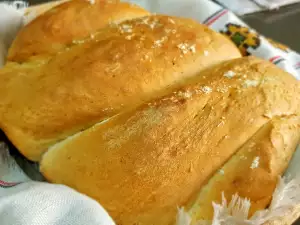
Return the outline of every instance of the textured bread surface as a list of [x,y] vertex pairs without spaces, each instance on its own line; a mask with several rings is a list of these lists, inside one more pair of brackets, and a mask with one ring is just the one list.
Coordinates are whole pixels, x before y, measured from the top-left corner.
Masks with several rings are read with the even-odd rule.
[[9,51],[8,58],[9,61],[23,62],[29,60],[32,56],[41,55],[56,54],[64,49],[75,41],[94,34],[98,30],[112,23],[118,23],[125,20],[148,15],[149,13],[145,10],[135,5],[117,1],[119,0],[94,0],[94,4],[87,0],[72,0],[59,5],[50,9],[32,21],[23,29],[19,33],[12,45]]
[[[268,62],[252,57],[242,58],[237,48],[225,37],[192,20],[151,14],[139,7],[113,0],[73,0],[57,6],[57,2],[37,9],[41,15],[22,29],[10,49],[7,64],[0,72],[0,127],[14,144],[28,159],[39,161],[41,171],[48,181],[67,185],[97,200],[109,213],[118,225],[174,225],[178,207],[184,207],[191,216],[193,225],[198,220],[211,220],[213,215],[212,201],[220,203],[222,191],[228,200],[236,193],[251,200],[251,214],[268,206],[278,178],[285,170],[300,138],[300,84],[290,75]],[[293,207],[290,214],[266,223],[270,225],[281,224],[290,225],[299,215],[299,207]]]
[[[21,64],[9,61],[0,72],[0,83],[3,85],[0,90],[0,126],[15,145],[27,158],[37,161],[41,155],[48,147],[65,138],[102,120],[117,114],[126,109],[159,96],[164,92],[182,82],[187,78],[198,75],[201,70],[218,63],[226,60],[240,57],[240,54],[233,44],[223,36],[192,20],[165,16],[148,16],[127,21],[98,30],[93,37],[88,37],[80,42],[66,48],[54,56],[41,56]],[[24,33],[28,29],[24,27]]]
[[187,207],[194,221],[211,219],[213,215],[213,211],[212,202],[221,203],[222,197],[220,193],[224,192],[226,200],[230,201],[232,196],[238,193],[240,197],[246,198],[251,201],[250,216],[258,210],[263,210],[271,201],[273,192],[278,182],[278,176],[284,173],[287,167],[300,138],[300,116],[290,116],[276,117],[265,124],[250,138],[240,147],[235,155],[209,180],[208,184],[203,187],[199,193],[196,200],[193,199]]
[[[253,201],[251,212],[267,207],[275,187],[279,175],[283,173],[299,140],[300,114],[300,87],[298,82],[290,75],[268,62],[252,57],[233,60],[217,65],[188,80],[179,88],[164,96],[143,104],[135,109],[128,110],[71,137],[53,146],[45,153],[41,162],[41,171],[49,181],[68,185],[98,200],[108,211],[118,224],[126,225],[137,224],[151,224],[164,225],[174,223],[178,206],[184,206],[188,208],[195,219],[212,219],[211,201],[219,201],[222,190],[229,198],[234,192],[249,198]],[[222,176],[217,171],[223,167],[224,172]],[[253,163],[258,156],[260,163]],[[199,199],[199,195],[204,197]]]

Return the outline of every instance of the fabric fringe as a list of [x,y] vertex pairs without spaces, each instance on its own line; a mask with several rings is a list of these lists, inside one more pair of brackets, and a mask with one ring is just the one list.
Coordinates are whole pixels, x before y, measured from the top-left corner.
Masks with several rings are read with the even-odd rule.
[[12,156],[10,155],[8,147],[4,142],[0,142],[0,180],[7,182],[18,182],[18,183],[30,180],[29,178],[20,167]]
[[6,5],[7,8],[17,9],[18,10],[22,10],[26,9],[29,5],[28,2],[22,1],[3,1],[0,3]]
[[276,188],[273,194],[272,200],[269,208],[264,210],[258,211],[249,219],[249,212],[251,205],[251,203],[249,199],[239,197],[237,194],[233,195],[232,199],[229,204],[222,193],[222,204],[213,203],[214,212],[214,216],[212,221],[198,221],[194,224],[191,223],[192,219],[188,212],[185,212],[184,208],[179,208],[178,211],[176,225],[261,225],[265,223],[276,219],[277,218],[286,216],[290,211],[290,209],[300,204],[300,181],[299,177],[289,181],[286,177],[282,178],[280,177]]

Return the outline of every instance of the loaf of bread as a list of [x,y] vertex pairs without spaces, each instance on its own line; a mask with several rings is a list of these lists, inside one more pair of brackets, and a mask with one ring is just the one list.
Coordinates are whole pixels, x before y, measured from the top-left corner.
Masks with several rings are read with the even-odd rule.
[[213,216],[212,202],[221,202],[222,192],[229,201],[234,193],[251,200],[250,215],[268,206],[280,175],[284,173],[300,139],[300,84],[292,76],[266,61],[253,57],[242,57],[237,49],[227,38],[192,20],[162,15],[150,15],[141,8],[117,1],[100,0],[92,4],[79,0],[73,0],[55,7],[31,22],[21,30],[11,48],[6,66],[0,70],[0,81],[2,85],[0,92],[0,127],[24,156],[40,163],[40,170],[49,182],[67,185],[97,200],[109,213],[118,225],[175,225],[177,207],[184,207],[192,219],[191,225],[195,225],[200,220],[211,220]]
[[[62,40],[60,49],[56,54],[46,55],[42,54],[29,59],[21,64],[9,61],[6,66],[0,73],[0,81],[3,85],[0,91],[1,98],[0,103],[0,126],[20,151],[31,160],[39,160],[41,155],[48,147],[65,138],[102,120],[117,114],[123,110],[145,101],[156,97],[189,77],[196,76],[202,69],[226,60],[240,57],[240,53],[231,42],[221,35],[189,19],[175,18],[164,16],[147,16],[116,24],[112,24],[77,42],[69,45]],[[27,37],[32,33],[33,24],[41,24],[44,18],[47,25],[47,17],[41,16],[24,28],[13,44],[12,49],[19,43],[26,43],[36,39]],[[67,11],[73,2],[68,2],[57,8]],[[44,43],[46,47],[50,52],[54,49],[48,49],[49,44]],[[23,36],[30,40],[21,41]],[[97,3],[89,7],[98,7]],[[75,7],[79,0],[74,0]],[[56,12],[55,8],[49,12]],[[120,3],[114,3],[119,7]],[[20,55],[24,54],[21,49]]]
[[[165,225],[174,222],[177,206],[183,206],[195,200],[195,196],[200,195],[199,201],[192,207],[197,208],[195,215],[196,219],[211,219],[213,210],[211,204],[212,200],[220,200],[222,190],[229,196],[236,192],[253,200],[252,211],[267,207],[279,176],[286,168],[300,137],[300,86],[292,77],[271,64],[251,57],[238,59],[221,64],[205,71],[174,92],[156,100],[145,103],[137,108],[117,115],[104,122],[96,124],[90,128],[67,139],[51,147],[43,157],[41,164],[41,171],[49,181],[66,184],[98,200],[110,213],[118,224],[150,224]],[[224,165],[224,176],[209,177]],[[259,164],[252,168],[250,164],[259,156]],[[230,78],[225,75],[229,73],[235,77]]]

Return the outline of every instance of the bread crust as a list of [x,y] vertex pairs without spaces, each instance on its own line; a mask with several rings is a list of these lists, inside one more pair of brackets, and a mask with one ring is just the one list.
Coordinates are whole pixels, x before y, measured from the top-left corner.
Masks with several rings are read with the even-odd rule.
[[[48,77],[53,68],[58,71],[60,56],[49,66],[49,60],[59,52],[66,55],[65,51],[73,41],[84,39],[95,31],[108,25],[112,15],[115,23],[149,14],[144,9],[122,5],[100,8],[105,12],[101,21],[95,19],[96,7],[106,5],[105,1],[96,1],[96,6],[84,1],[77,0],[62,5],[38,18],[21,31],[10,50],[8,60],[15,62],[27,62],[22,66],[10,62],[0,74],[1,84],[6,83],[3,93],[0,89],[1,96],[6,93],[5,99],[0,101],[0,126],[24,155],[33,160],[38,160],[46,148],[69,136],[71,137],[52,147],[45,155],[41,165],[41,171],[52,182],[66,184],[96,199],[106,207],[118,224],[132,225],[132,221],[144,224],[165,225],[174,220],[177,206],[184,206],[192,211],[195,210],[198,218],[206,219],[212,216],[211,200],[220,200],[220,193],[215,188],[222,186],[227,197],[236,192],[255,201],[251,210],[264,208],[269,200],[275,185],[277,175],[282,174],[287,165],[299,137],[299,97],[299,85],[285,73],[265,62],[251,57],[237,60],[209,70],[200,79],[189,82],[173,95],[167,95],[161,99],[162,92],[154,97],[159,98],[134,110],[124,111],[125,107],[93,119],[89,118],[84,128],[91,127],[82,133],[78,133],[82,126],[61,127],[56,124],[64,123],[68,117],[51,117],[47,107],[48,102],[31,101],[39,94],[41,101],[46,97],[33,89],[43,76]],[[233,45],[219,38],[214,39],[213,37],[204,37],[208,42],[203,41],[199,48],[203,53],[208,50],[210,57],[204,58],[198,66],[202,69],[227,59],[241,57]],[[292,208],[290,213],[273,221],[268,221],[265,225],[289,225],[300,216],[299,206]],[[197,133],[210,145],[218,144],[215,149],[200,147],[195,157],[191,157],[196,145],[204,143],[195,140]],[[41,14],[60,3],[56,2],[29,9]],[[176,73],[186,70],[187,66],[194,58],[189,56],[188,60],[180,60]],[[59,98],[48,98],[53,101],[58,101],[56,112],[68,110]],[[222,116],[225,112],[221,102],[233,109],[223,121]],[[81,23],[69,25],[79,17],[80,22],[89,24],[89,29],[82,29]],[[239,81],[230,79],[229,70],[237,71]],[[259,154],[260,161],[258,167],[251,170],[252,163]],[[198,102],[190,98],[190,90],[198,90],[196,98]],[[213,161],[203,169],[198,155],[205,156],[202,164]],[[140,65],[133,56],[132,63],[124,63],[132,67]],[[112,117],[110,121],[92,125],[105,117]],[[81,15],[73,13],[81,6],[86,13]],[[215,92],[222,93],[232,101],[228,103]],[[266,191],[262,192],[258,187],[259,182],[264,182]],[[207,193],[207,197],[195,203],[195,198]],[[245,176],[241,176],[234,170],[238,168],[244,171]],[[32,76],[32,80],[20,79],[23,75]],[[68,75],[78,71],[78,67],[72,71],[64,70]],[[255,86],[252,78],[259,78],[259,85]],[[47,20],[50,29],[41,29]],[[87,103],[81,100],[74,103],[81,106]],[[204,211],[197,209],[197,205],[205,205]],[[85,68],[90,67],[89,62],[81,62]],[[204,121],[199,122],[197,110]],[[237,96],[241,88],[245,95]],[[200,89],[192,83],[203,84]],[[27,103],[30,107],[24,107],[23,100]],[[224,172],[219,173],[218,169],[223,167]],[[31,114],[37,110],[41,115]],[[62,136],[52,130],[58,129]],[[133,137],[135,145],[129,144]],[[175,171],[173,163],[180,168]],[[200,170],[201,177],[194,174]],[[106,139],[102,140],[101,134],[106,135]],[[74,53],[82,53],[79,48]],[[173,77],[174,82],[182,82]],[[70,111],[79,109],[70,107]],[[122,152],[119,156],[113,152]],[[161,56],[157,61],[164,61]],[[49,88],[54,88],[54,81]],[[130,133],[125,133],[131,126]],[[195,183],[188,180],[197,179]],[[105,34],[103,40],[110,35]],[[151,33],[150,37],[158,37]],[[112,130],[118,127],[118,132]],[[185,74],[184,78],[192,75]],[[10,78],[16,76],[16,80]],[[67,103],[75,99],[71,98]],[[229,75],[224,79],[225,74]]]
[[20,151],[28,158],[35,161],[39,160],[41,155],[48,147],[65,138],[102,120],[117,114],[125,109],[156,97],[189,77],[196,75],[205,68],[226,60],[240,57],[239,51],[227,38],[192,20],[156,15],[131,20],[99,30],[94,35],[63,49],[54,56],[46,56],[40,55],[35,58],[21,64],[10,62],[0,72],[0,81],[3,86],[0,91],[2,98],[0,102],[0,126]]
[[94,4],[87,0],[74,0],[70,1],[67,1],[61,4],[53,3],[54,7],[48,4],[42,10],[42,14],[28,24],[25,28],[20,30],[9,51],[8,56],[8,61],[21,62],[27,61],[32,57],[38,55],[42,55],[57,54],[57,52],[64,50],[66,46],[71,44],[74,40],[84,38],[95,33],[100,29],[105,27],[111,23],[118,23],[126,20],[149,15],[149,12],[135,5],[123,2],[106,0],[94,0]]
[[216,172],[213,176],[197,195],[197,200],[192,198],[189,204],[186,208],[192,216],[194,222],[201,220],[210,220],[213,216],[213,209],[212,202],[222,204],[222,191],[227,200],[231,201],[232,196],[236,194],[240,197],[249,199],[251,202],[251,207],[248,216],[252,216],[256,211],[265,209],[267,205],[271,202],[273,193],[278,182],[278,176],[284,173],[294,152],[297,147],[300,136],[300,116],[289,116],[287,117],[275,117],[264,125],[238,149],[237,153],[230,158],[220,170]]
[[[228,171],[225,170],[224,178],[228,178],[222,184],[228,196],[235,192],[254,200],[252,211],[264,208],[268,205],[276,184],[277,178],[285,169],[299,139],[300,113],[300,90],[299,83],[290,75],[268,62],[252,57],[232,60],[218,65],[202,72],[200,76],[190,79],[184,86],[173,93],[116,116],[104,123],[99,124],[60,143],[53,147],[45,154],[41,163],[41,171],[49,181],[69,185],[99,201],[113,217],[117,224],[170,224],[174,221],[178,206],[188,206],[190,202],[205,186],[213,174],[229,160]],[[212,209],[208,202],[218,197],[213,188],[208,191],[211,198],[204,204],[205,210],[201,218],[211,219]],[[251,169],[251,164],[256,156],[260,156],[260,165]],[[236,164],[244,174],[250,175],[245,178],[236,170]],[[247,154],[245,162],[236,155]],[[264,191],[260,190],[259,182],[265,182]],[[228,77],[228,70],[234,76]]]

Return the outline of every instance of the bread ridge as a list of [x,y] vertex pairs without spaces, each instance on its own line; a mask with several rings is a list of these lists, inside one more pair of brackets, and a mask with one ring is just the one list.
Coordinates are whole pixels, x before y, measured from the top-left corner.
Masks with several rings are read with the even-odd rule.
[[105,27],[112,23],[119,23],[126,20],[150,15],[150,13],[144,9],[133,4],[116,0],[112,1],[112,0],[74,0],[70,1],[65,1],[60,4],[57,2],[52,3],[51,5],[47,4],[39,15],[22,29],[21,29],[9,50],[7,60],[22,63],[36,57],[51,55],[55,54],[65,48],[65,46],[70,44],[75,40],[84,38],[95,33],[96,31]]
[[[41,162],[41,171],[49,181],[69,185],[99,201],[108,211],[119,224],[130,224],[137,222],[144,224],[168,224],[174,221],[177,210],[176,206],[185,206],[190,199],[209,179],[213,174],[237,152],[239,148],[263,126],[278,118],[293,117],[299,118],[299,99],[300,87],[296,80],[270,63],[251,57],[231,60],[202,72],[201,76],[192,79],[174,93],[139,107],[136,111],[124,113],[105,123],[88,129],[75,138],[62,143],[46,153]],[[267,198],[272,195],[275,175],[280,175],[287,165],[283,163],[270,179],[270,187],[266,194]],[[259,204],[254,205],[254,210],[267,206],[267,202],[263,201]],[[293,150],[291,146],[287,154],[290,158]],[[235,77],[227,77],[229,70],[233,73]],[[88,147],[84,153],[80,151],[88,144]],[[264,151],[268,153],[268,148],[262,147]],[[253,193],[255,199],[260,193]],[[85,180],[84,184],[80,183],[81,178]],[[75,175],[79,180],[71,179]],[[101,171],[95,170],[101,166]]]
[[[219,204],[222,202],[222,192],[229,203],[232,197],[236,194],[243,198],[249,199],[251,203],[251,207],[248,216],[252,216],[256,211],[265,209],[272,199],[272,195],[278,182],[278,176],[284,173],[295,150],[300,139],[300,116],[289,116],[287,117],[278,117],[266,123],[250,138],[246,141],[244,145],[240,147],[236,154],[231,157],[224,165],[224,166],[211,177],[208,182],[197,195],[197,200],[192,200],[186,208],[191,216],[193,222],[201,220],[209,220],[214,215],[213,206],[209,204],[213,202]],[[235,172],[237,167],[240,172]]]

